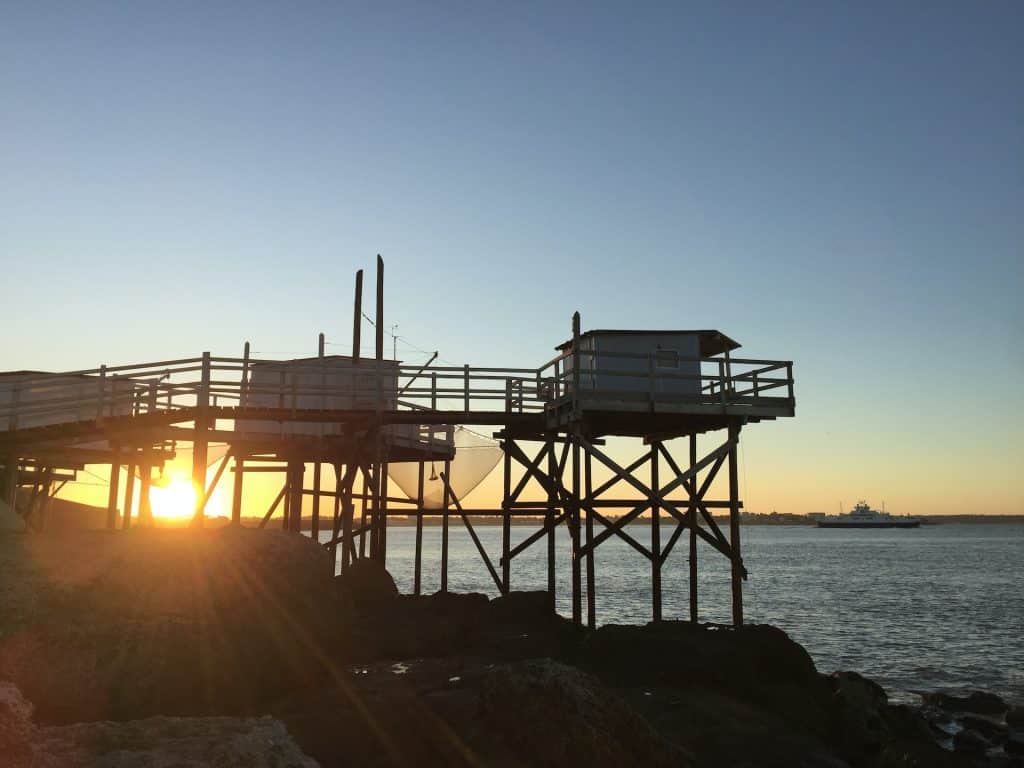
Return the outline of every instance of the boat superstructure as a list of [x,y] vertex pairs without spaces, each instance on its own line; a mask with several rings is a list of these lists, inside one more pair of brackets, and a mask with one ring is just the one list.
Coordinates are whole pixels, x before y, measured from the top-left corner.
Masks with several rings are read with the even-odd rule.
[[872,509],[865,501],[860,500],[849,513],[819,518],[817,524],[818,528],[918,528],[921,523],[920,519],[907,516],[894,516],[886,512]]

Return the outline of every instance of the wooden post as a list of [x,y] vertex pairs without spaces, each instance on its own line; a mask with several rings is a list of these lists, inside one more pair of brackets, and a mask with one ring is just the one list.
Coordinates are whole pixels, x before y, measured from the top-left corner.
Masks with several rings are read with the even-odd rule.
[[356,274],[354,302],[353,329],[353,337],[352,356],[354,364],[358,364],[360,356],[362,309],[362,300],[363,270],[359,269]]
[[[342,483],[342,488],[344,495],[342,502],[342,529],[343,533],[342,572],[344,572],[351,563],[354,547],[352,539],[354,509],[353,490],[355,477],[358,472],[358,466],[355,461],[354,448],[350,457]],[[340,464],[337,471],[340,478]]]
[[148,463],[142,463],[140,466],[140,494],[138,520],[138,525],[153,525],[150,494],[152,475],[152,466]]
[[588,550],[586,557],[587,601],[587,626],[593,630],[596,626],[596,597],[594,552],[592,548],[594,536],[593,521],[593,514],[591,508],[595,503],[592,497],[593,490],[592,483],[592,472],[591,455],[589,451],[584,452],[584,479],[587,509],[586,514],[586,520],[585,543]]
[[[337,546],[338,540],[341,530],[341,520],[342,508],[341,504],[342,496],[341,471],[341,465],[336,463],[332,465],[334,470],[335,479],[334,486],[335,490],[334,497],[331,541],[328,546],[332,562],[332,570],[336,569],[337,565]],[[343,558],[347,551],[347,540],[343,540]]]
[[318,459],[313,466],[313,484],[312,507],[311,536],[314,541],[318,541],[320,526],[321,475],[321,463]]
[[388,461],[381,462],[380,479],[379,533],[378,536],[379,541],[378,558],[382,566],[386,567],[387,547],[387,525],[388,495]]
[[16,509],[16,504],[18,481],[18,459],[16,455],[10,454],[4,458],[4,479],[3,488],[7,504],[12,512]]
[[[580,445],[574,433],[569,433],[566,438],[572,441],[572,489],[571,510],[572,524],[570,528],[572,548],[571,576],[572,582],[572,604],[573,624],[582,625],[582,603],[580,543]],[[578,312],[574,317],[578,341]]]
[[[315,541],[319,541],[320,520],[321,485],[322,464],[318,459],[314,462],[313,470],[312,520],[311,525],[311,538]],[[323,362],[325,354],[325,335],[322,331],[318,336],[318,363],[320,371],[319,383],[320,389],[319,403],[321,411],[325,409],[325,390],[326,383]],[[317,428],[318,436],[322,443],[323,435],[323,423],[318,423]]]
[[424,499],[424,461],[419,461],[418,466],[418,481],[415,544],[414,565],[414,595],[421,595],[422,549]]
[[572,360],[573,367],[572,390],[572,411],[575,417],[579,416],[580,408],[579,404],[580,400],[580,393],[579,389],[580,377],[580,314],[577,310],[573,315],[572,322],[573,343],[572,350],[573,355]]
[[660,525],[659,449],[660,442],[652,440],[650,446],[651,479],[650,484],[651,522],[652,607],[653,621],[660,622],[662,618],[661,556]]
[[247,406],[248,385],[250,362],[250,342],[245,341],[243,351],[243,360],[239,386],[239,408]]
[[[108,492],[107,525],[107,530],[115,530],[117,526],[118,511],[117,506],[119,485],[120,463],[115,460],[111,465],[111,471]],[[115,445],[112,447],[116,456],[119,452],[119,447]]]
[[367,509],[370,485],[370,473],[367,465],[362,467],[362,480],[361,507],[360,528],[359,559],[366,557],[366,549],[367,537],[366,532],[368,513]]
[[134,486],[136,465],[133,463],[128,463],[127,469],[124,499],[124,508],[122,520],[122,529],[127,530],[130,528],[134,502]]
[[196,507],[193,522],[197,527],[203,527],[205,515],[206,497],[206,477],[208,440],[206,432],[209,428],[208,410],[211,375],[211,354],[205,351],[202,356],[202,366],[200,388],[197,394],[197,412],[194,424],[192,481],[196,498]]
[[244,458],[240,455],[236,454],[235,459],[235,473],[233,487],[231,518],[232,525],[241,526],[241,513],[243,493],[244,471]]
[[548,493],[545,524],[548,528],[547,535],[547,587],[551,603],[551,609],[555,610],[556,590],[555,567],[555,535],[554,526],[556,499],[554,492],[554,485],[557,474],[557,462],[555,454],[554,444],[549,437],[546,441],[548,456]]
[[302,507],[305,464],[300,461],[293,460],[289,461],[288,470],[290,477],[290,485],[289,489],[290,501],[289,505],[290,521],[288,528],[291,532],[301,533],[302,523]]
[[730,440],[734,441],[728,455],[729,472],[730,532],[732,599],[733,626],[740,627],[743,623],[742,576],[742,565],[740,535],[737,459],[740,426],[737,420],[730,418],[728,431]]
[[503,516],[502,527],[502,590],[503,594],[508,594],[510,590],[510,560],[511,536],[511,511],[510,507],[511,499],[511,455],[506,444],[510,439],[507,435],[501,443],[503,455],[503,493],[502,512]]
[[442,543],[441,566],[441,592],[446,593],[447,591],[449,531],[448,509],[449,497],[450,460],[446,459],[444,468],[442,518]]
[[377,259],[376,304],[375,320],[376,342],[375,348],[376,368],[375,374],[376,384],[376,411],[381,411],[383,407],[383,378],[382,365],[384,350],[384,263],[379,253]]
[[[689,597],[690,621],[697,624],[698,618],[698,575],[697,528],[699,524],[697,515],[698,511],[696,503],[692,499],[688,510],[689,524]],[[690,470],[697,464],[697,434],[690,434],[689,443]],[[695,497],[697,490],[697,478],[695,474],[689,481],[691,494]]]

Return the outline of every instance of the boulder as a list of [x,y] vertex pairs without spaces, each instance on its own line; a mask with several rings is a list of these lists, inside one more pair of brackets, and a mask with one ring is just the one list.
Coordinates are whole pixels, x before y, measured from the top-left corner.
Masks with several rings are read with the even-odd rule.
[[372,613],[391,603],[398,595],[398,589],[391,575],[379,561],[364,558],[356,560],[347,567],[345,573],[335,577],[336,589],[340,598],[358,614],[363,615]]
[[1012,727],[1020,729],[1024,729],[1024,707],[1020,706],[1014,706],[1007,711],[1005,718],[1007,724]]
[[0,532],[22,532],[26,530],[25,520],[18,514],[11,510],[10,506],[5,501],[0,501]]
[[984,754],[987,750],[993,746],[989,740],[975,730],[966,728],[956,734],[953,739],[953,744],[956,751],[974,755],[979,755]]
[[31,705],[22,695],[16,686],[8,682],[0,682],[0,754],[13,765],[29,764],[32,758],[33,750],[32,745],[34,740]]
[[887,721],[887,695],[880,686],[855,672],[836,672],[830,676],[829,681],[833,692],[836,721],[836,740],[841,746],[842,752],[856,762],[861,762],[869,756],[878,753],[891,736]]
[[604,625],[584,640],[581,650],[581,662],[603,678],[618,684],[652,683],[681,685],[706,684],[737,691],[747,691],[775,683],[819,685],[818,676],[812,659],[804,648],[790,639],[783,630],[767,625],[746,625],[738,629],[713,625],[696,625],[689,622],[666,621],[642,626]]
[[927,742],[933,741],[933,735],[928,721],[919,709],[906,705],[889,705],[885,711],[885,719],[887,728],[892,737]]
[[1012,732],[1008,736],[1003,746],[1005,751],[1009,755],[1020,756],[1024,756],[1024,733],[1016,732]]
[[393,599],[379,601],[371,609],[368,605],[355,622],[346,627],[347,644],[351,647],[350,658],[364,662],[383,659],[408,659],[464,654],[471,645],[484,620],[489,598],[478,593],[462,594],[439,592],[428,596],[399,596]]
[[963,727],[978,732],[991,742],[998,744],[1004,741],[1008,734],[1007,726],[1002,723],[990,718],[982,716],[966,714],[960,717],[960,721]]
[[1009,705],[995,694],[985,692],[975,691],[966,696],[960,696],[938,692],[921,694],[922,700],[926,705],[936,706],[946,711],[987,715],[1001,715],[1009,710]]
[[538,659],[493,667],[482,679],[480,709],[487,732],[501,742],[500,752],[523,765],[561,767],[568,765],[607,766],[685,766],[693,764],[691,756],[659,735],[649,724],[592,675],[549,659]]
[[825,679],[816,672],[813,661],[804,648],[790,639],[782,630],[766,625],[748,625],[739,629],[681,622],[663,622],[640,627],[606,625],[585,637],[580,647],[579,664],[615,687],[633,688],[647,686],[708,689],[772,714],[775,721],[821,740],[828,740],[833,730],[832,715],[833,695]]
[[228,528],[217,530],[135,529],[124,532],[78,532],[73,536],[36,537],[31,543],[31,558],[49,586],[40,590],[33,613],[0,641],[0,675],[14,681],[35,706],[36,715],[43,723],[132,719],[153,715],[250,714],[262,712],[267,702],[289,690],[319,683],[333,664],[337,633],[331,565],[322,548],[307,538],[283,532]]
[[490,601],[488,608],[488,621],[504,624],[539,625],[557,618],[550,594],[544,591],[513,591],[505,595],[500,596]]
[[36,734],[35,763],[25,765],[49,765],[73,768],[100,765],[122,768],[175,768],[186,765],[198,768],[317,768],[318,764],[298,748],[281,722],[271,718],[230,718],[226,717],[192,718],[155,717],[142,720],[123,722],[100,722],[40,728]]

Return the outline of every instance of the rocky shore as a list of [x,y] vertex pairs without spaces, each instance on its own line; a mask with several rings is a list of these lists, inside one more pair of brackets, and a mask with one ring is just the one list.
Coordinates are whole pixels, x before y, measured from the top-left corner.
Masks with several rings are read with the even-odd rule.
[[890,705],[883,689],[854,672],[819,673],[807,651],[773,626],[724,627],[676,622],[582,630],[554,614],[546,594],[402,596],[385,570],[367,561],[338,579],[322,550],[308,539],[278,532],[245,530],[171,531],[139,530],[116,534],[82,532],[66,536],[0,535],[0,752],[11,766],[107,765],[111,766],[570,765],[865,767],[1024,766],[1024,713],[990,694],[924,695],[920,706]]

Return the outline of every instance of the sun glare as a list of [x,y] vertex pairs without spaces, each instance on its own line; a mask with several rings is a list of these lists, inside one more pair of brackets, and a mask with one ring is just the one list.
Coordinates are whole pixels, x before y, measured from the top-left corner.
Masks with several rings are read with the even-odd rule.
[[195,512],[196,498],[196,492],[189,478],[178,476],[171,478],[166,485],[153,485],[150,489],[150,501],[153,515],[157,517],[176,519],[191,518]]

